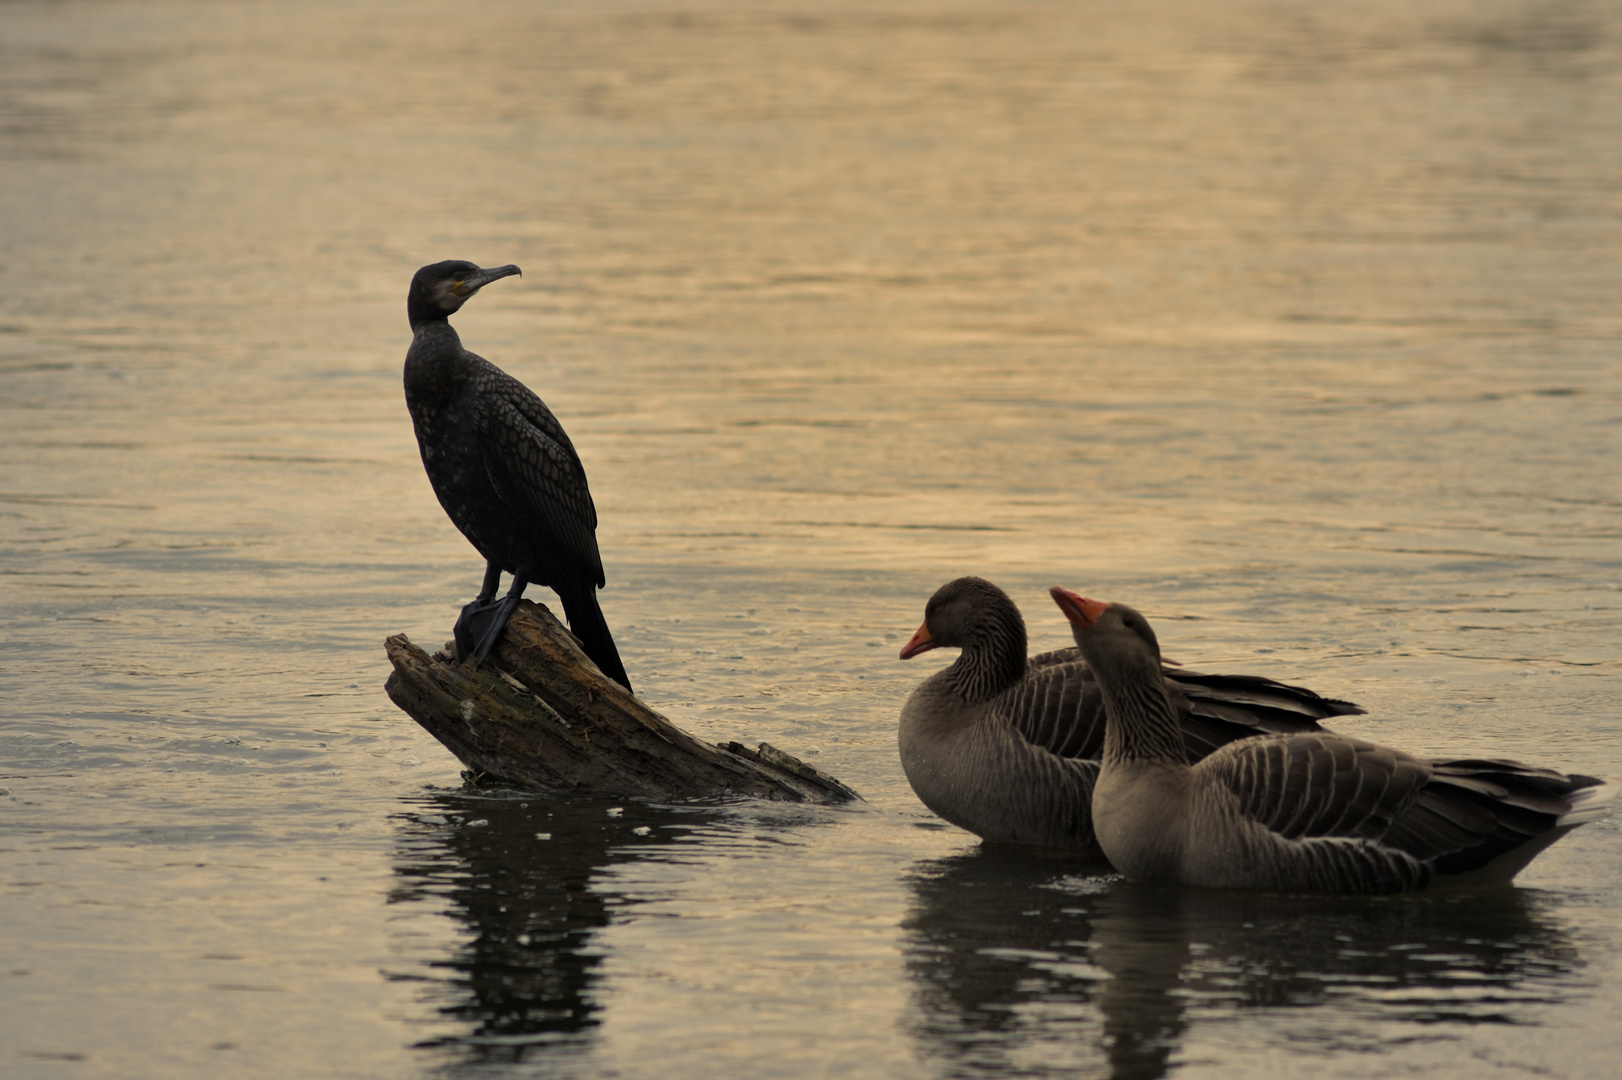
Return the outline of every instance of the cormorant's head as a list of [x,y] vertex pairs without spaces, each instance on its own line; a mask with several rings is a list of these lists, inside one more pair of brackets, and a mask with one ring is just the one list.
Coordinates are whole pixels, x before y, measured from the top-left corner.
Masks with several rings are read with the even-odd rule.
[[463,260],[448,260],[422,267],[413,277],[408,294],[408,316],[413,327],[424,321],[444,318],[455,312],[485,284],[507,276],[521,274],[519,266],[511,265],[485,269]]

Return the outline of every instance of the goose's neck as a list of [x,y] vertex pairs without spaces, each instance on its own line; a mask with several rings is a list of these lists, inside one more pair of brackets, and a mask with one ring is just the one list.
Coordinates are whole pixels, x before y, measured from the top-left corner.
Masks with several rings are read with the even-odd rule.
[[1180,719],[1166,691],[1164,679],[1157,664],[1153,668],[1135,672],[1131,678],[1104,678],[1101,673],[1099,681],[1106,707],[1106,727],[1103,751],[1104,764],[1129,761],[1151,761],[1187,765],[1187,752]]
[[964,647],[958,660],[945,669],[946,680],[953,691],[969,703],[988,701],[1021,679],[1026,671],[1025,641],[1023,633],[996,634],[988,640]]

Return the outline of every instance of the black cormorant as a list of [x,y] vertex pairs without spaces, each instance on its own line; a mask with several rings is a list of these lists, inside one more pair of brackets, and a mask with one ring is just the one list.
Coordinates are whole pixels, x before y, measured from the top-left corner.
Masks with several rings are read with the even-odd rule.
[[[514,265],[483,269],[470,262],[451,260],[423,267],[415,273],[408,294],[408,316],[414,336],[404,366],[405,395],[427,474],[439,501],[451,519],[488,562],[478,598],[464,607],[454,630],[459,660],[472,653],[476,664],[484,661],[527,585],[533,582],[556,590],[573,633],[603,673],[629,689],[629,681],[594,592],[606,582],[595,536],[597,517],[581,461],[558,421],[537,395],[490,362],[466,350],[447,319],[484,285],[521,271]],[[514,575],[510,591],[498,602],[496,595],[502,570]]]

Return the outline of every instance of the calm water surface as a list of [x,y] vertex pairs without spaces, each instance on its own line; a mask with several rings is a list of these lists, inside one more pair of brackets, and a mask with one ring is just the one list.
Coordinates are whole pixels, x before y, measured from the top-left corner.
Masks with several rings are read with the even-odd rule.
[[[965,571],[997,579],[1023,604],[1038,649],[1068,639],[1044,589],[1057,581],[1146,609],[1172,657],[1301,681],[1371,708],[1341,728],[1420,752],[1509,756],[1622,778],[1622,6],[1612,2],[866,3],[197,2],[3,2],[0,12],[0,1072],[12,1077],[897,1077],[1612,1076],[1622,1039],[1622,822],[1588,825],[1541,857],[1509,891],[1341,902],[1142,888],[1087,868],[1008,857],[937,821],[913,799],[896,762],[894,724],[903,695],[945,657],[896,660],[932,589]],[[449,256],[524,266],[457,317],[463,339],[534,386],[563,418],[590,471],[609,582],[602,603],[644,698],[702,737],[773,741],[862,790],[855,808],[645,805],[461,790],[458,763],[385,699],[387,633],[439,644],[482,571],[429,492],[402,402],[405,287],[416,266]]]

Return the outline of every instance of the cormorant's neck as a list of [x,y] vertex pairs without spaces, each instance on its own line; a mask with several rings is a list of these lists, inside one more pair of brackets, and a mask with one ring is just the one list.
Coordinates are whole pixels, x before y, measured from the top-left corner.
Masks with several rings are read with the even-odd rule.
[[410,335],[413,341],[433,341],[433,339],[444,339],[461,344],[462,338],[442,311],[436,311],[432,318],[412,319],[410,326]]
[[1106,671],[1093,664],[1106,707],[1106,726],[1103,753],[1104,763],[1127,761],[1158,761],[1186,765],[1187,753],[1180,718],[1167,693],[1158,662],[1132,664],[1128,671]]
[[413,325],[413,341],[407,351],[404,368],[404,379],[408,406],[415,410],[436,407],[433,403],[448,401],[465,382],[468,376],[467,355],[456,332],[443,315]]
[[459,336],[443,314],[434,318],[413,324],[413,339],[408,358],[413,354],[430,355],[437,353],[460,356],[462,349]]
[[448,325],[448,314],[438,307],[421,300],[415,296],[410,296],[408,300],[408,318],[410,326],[414,333],[422,326],[436,322]]
[[959,659],[945,670],[946,680],[953,691],[969,703],[988,701],[1023,678],[1026,670],[1026,643],[1023,626],[1015,628],[1003,627],[1000,632],[963,647]]

